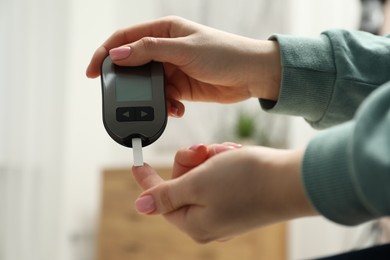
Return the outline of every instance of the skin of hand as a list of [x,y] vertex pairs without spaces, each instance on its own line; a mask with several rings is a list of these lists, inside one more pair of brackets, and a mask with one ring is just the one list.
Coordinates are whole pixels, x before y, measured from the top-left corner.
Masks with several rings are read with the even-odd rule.
[[106,56],[110,55],[114,63],[121,66],[138,66],[154,60],[164,64],[166,80],[166,94],[168,101],[168,111],[171,116],[182,116],[185,109],[180,100],[201,101],[224,103],[230,103],[242,101],[252,97],[274,100],[278,99],[281,77],[281,68],[278,42],[263,40],[256,40],[221,31],[198,24],[178,17],[171,16],[139,24],[119,30],[106,40],[95,52],[86,71],[87,76],[91,78],[99,76],[102,62]]
[[165,181],[148,165],[141,167],[133,167],[133,173],[136,180],[144,191],[136,201],[136,208],[142,214],[161,214],[170,222],[186,233],[198,243],[205,243],[217,240],[223,241],[250,230],[266,225],[299,217],[318,215],[306,197],[302,184],[300,172],[300,167],[303,154],[303,150],[282,150],[260,147],[252,147],[240,148],[229,145],[224,144],[208,146],[200,145],[194,148],[179,150],[175,158],[172,179]]

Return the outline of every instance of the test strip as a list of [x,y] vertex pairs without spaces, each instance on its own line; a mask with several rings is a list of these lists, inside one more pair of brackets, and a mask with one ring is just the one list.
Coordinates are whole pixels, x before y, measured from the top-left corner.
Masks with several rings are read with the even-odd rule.
[[132,140],[133,156],[134,162],[134,166],[142,166],[144,165],[143,158],[142,147],[142,143],[141,138],[133,138]]

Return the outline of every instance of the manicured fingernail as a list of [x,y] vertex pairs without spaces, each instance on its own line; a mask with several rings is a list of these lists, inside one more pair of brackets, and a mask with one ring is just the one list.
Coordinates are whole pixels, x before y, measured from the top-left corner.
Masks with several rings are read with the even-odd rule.
[[125,47],[120,47],[112,49],[109,52],[109,54],[112,60],[116,61],[117,60],[121,60],[126,58],[130,55],[131,51],[131,48],[127,46]]
[[244,145],[241,144],[238,144],[233,142],[224,142],[223,145],[231,146],[235,148],[240,148]]
[[228,145],[221,145],[216,147],[215,146],[215,151],[216,153],[220,153],[230,150],[236,149],[236,147]]
[[151,195],[147,195],[137,199],[135,202],[135,206],[136,210],[140,213],[145,214],[151,213],[156,210],[156,208],[153,197]]

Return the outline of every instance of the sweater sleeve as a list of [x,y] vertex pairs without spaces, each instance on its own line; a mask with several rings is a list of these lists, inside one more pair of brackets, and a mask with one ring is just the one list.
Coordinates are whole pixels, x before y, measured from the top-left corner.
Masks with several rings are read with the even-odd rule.
[[361,32],[348,32],[340,30],[327,31],[317,38],[306,38],[276,35],[272,38],[279,42],[281,50],[282,70],[282,84],[279,99],[274,103],[264,100],[260,100],[262,107],[271,112],[302,116],[315,128],[331,128],[321,131],[309,144],[306,150],[302,167],[303,182],[308,196],[314,206],[322,215],[340,224],[353,225],[390,214],[390,82],[385,84],[390,78],[390,39]]
[[322,215],[335,222],[346,225],[353,225],[384,216],[390,215],[390,82],[370,95],[362,104],[353,120],[320,132],[309,144],[306,150],[303,162],[302,173],[304,185],[309,198],[314,206]]
[[330,30],[317,37],[297,37],[282,35],[275,35],[270,38],[278,41],[281,50],[282,80],[280,95],[278,101],[274,103],[264,100],[260,100],[262,107],[269,112],[301,116],[314,128],[322,129],[350,120],[363,100],[373,91],[380,86],[390,80],[390,38],[378,36],[363,32],[352,32],[341,30]]

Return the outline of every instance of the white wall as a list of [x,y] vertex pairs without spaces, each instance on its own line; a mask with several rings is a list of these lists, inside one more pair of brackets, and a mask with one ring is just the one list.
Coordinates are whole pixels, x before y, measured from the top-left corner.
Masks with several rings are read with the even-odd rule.
[[59,189],[62,173],[62,147],[64,139],[63,125],[64,103],[64,84],[66,65],[67,1],[60,2],[41,0],[30,1],[20,0],[0,1],[0,58],[0,204],[0,260],[21,260],[25,259],[48,260],[56,256],[57,250],[58,222],[61,194]]
[[356,29],[358,27],[360,16],[360,7],[359,0],[346,0],[342,1],[334,0],[319,0],[315,1],[305,0],[288,0],[290,9],[289,33],[296,34],[304,34],[315,35],[324,30],[335,28]]

